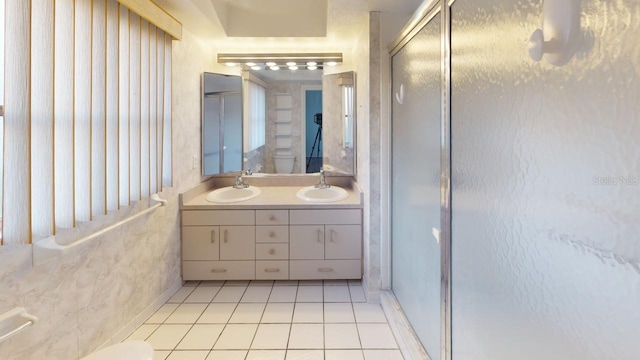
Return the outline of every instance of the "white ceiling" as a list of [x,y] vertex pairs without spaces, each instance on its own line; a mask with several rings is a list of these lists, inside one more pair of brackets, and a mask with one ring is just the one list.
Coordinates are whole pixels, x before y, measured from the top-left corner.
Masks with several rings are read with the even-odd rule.
[[[230,36],[225,29],[238,32],[238,29],[247,28],[246,32],[242,33],[243,45],[251,38],[262,38],[261,42],[266,38],[262,29],[273,28],[275,22],[279,33],[272,37],[280,40],[304,37],[325,38],[329,41],[356,37],[362,26],[363,21],[369,11],[376,11],[411,14],[419,7],[423,0],[157,0],[155,1],[179,20],[187,30],[203,40],[219,41]],[[322,29],[327,33],[323,36],[302,31],[298,24],[313,24],[315,33]],[[305,7],[295,6],[288,10],[287,3],[292,4],[302,2],[313,3],[312,11],[306,11]],[[317,14],[323,5],[327,8],[326,14]],[[283,23],[290,24],[287,31],[282,28]],[[327,23],[318,24],[318,19]],[[266,15],[259,17],[261,13]]]

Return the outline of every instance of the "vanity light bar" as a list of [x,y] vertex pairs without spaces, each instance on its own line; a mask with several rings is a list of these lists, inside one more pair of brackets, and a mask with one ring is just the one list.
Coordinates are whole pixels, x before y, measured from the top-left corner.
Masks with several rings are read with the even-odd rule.
[[291,64],[297,64],[299,65],[312,63],[316,63],[318,68],[322,68],[323,64],[331,67],[343,62],[343,58],[342,53],[295,53],[249,54],[228,54],[220,53],[217,57],[218,63],[222,63],[226,64],[231,63],[239,64],[256,63],[261,63],[270,66],[280,65],[284,67],[292,66]]

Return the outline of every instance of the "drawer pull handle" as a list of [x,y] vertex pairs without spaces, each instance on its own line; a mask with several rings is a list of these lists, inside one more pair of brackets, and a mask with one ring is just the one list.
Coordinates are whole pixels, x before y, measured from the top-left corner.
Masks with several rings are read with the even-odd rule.
[[272,214],[271,214],[269,218],[270,221],[274,221],[276,220],[276,216]]
[[211,233],[211,244],[214,244],[215,242],[215,230],[212,230]]
[[335,242],[334,237],[335,232],[332,228],[332,230],[330,230],[330,242],[333,242],[331,243]]
[[275,232],[273,231],[272,231],[269,233],[269,237],[272,238],[276,237],[275,236]]
[[320,243],[322,242],[321,238],[322,232],[319,228],[317,231],[317,242]]
[[274,255],[275,253],[275,248],[274,250],[273,248],[269,250],[269,255]]
[[333,272],[334,271],[333,268],[319,268],[318,271],[321,272],[325,273],[329,272]]
[[263,272],[271,273],[280,272],[280,269],[278,268],[267,268],[263,270],[265,271]]
[[213,269],[212,268],[211,273],[226,273],[227,271],[227,269]]
[[228,230],[225,230],[224,233],[224,242],[227,243],[228,241]]

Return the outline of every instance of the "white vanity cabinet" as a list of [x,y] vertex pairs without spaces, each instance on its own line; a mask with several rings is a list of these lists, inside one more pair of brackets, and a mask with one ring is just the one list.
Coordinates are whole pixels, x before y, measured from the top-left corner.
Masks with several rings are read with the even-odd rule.
[[362,240],[361,209],[324,209],[322,210],[290,210],[290,279],[353,279],[361,277]]
[[182,211],[182,244],[183,276],[184,280],[232,280],[255,279],[255,210],[195,210],[195,211]]
[[258,279],[262,280],[311,279],[360,279],[362,272],[362,209],[336,209],[311,210],[293,209],[208,210],[182,210],[182,259],[184,280],[243,280]]

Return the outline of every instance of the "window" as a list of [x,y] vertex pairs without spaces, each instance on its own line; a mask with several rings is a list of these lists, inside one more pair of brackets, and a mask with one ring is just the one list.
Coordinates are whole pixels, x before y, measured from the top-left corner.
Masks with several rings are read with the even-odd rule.
[[244,83],[248,84],[248,115],[244,130],[244,148],[246,153],[257,149],[260,147],[265,145],[265,122],[266,112],[265,108],[266,104],[265,95],[265,88],[252,81],[247,81]]
[[1,88],[6,87],[3,122],[4,160],[3,244],[28,244],[32,238],[52,235],[59,229],[74,227],[79,221],[89,221],[161,191],[162,187],[171,186],[171,59],[172,37],[114,0],[94,0],[86,1],[62,0],[38,2],[0,0],[7,16],[3,28],[4,77]]

